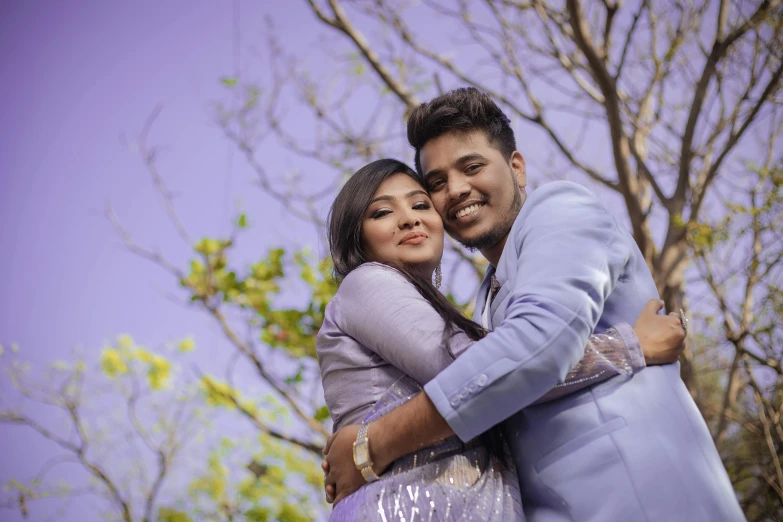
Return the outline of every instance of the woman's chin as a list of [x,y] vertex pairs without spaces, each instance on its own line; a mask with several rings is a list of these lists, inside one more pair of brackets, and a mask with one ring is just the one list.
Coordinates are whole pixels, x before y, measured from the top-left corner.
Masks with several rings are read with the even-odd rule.
[[428,257],[412,258],[403,260],[404,265],[422,274],[423,275],[431,277],[440,261],[440,257],[436,259],[431,256],[426,256]]

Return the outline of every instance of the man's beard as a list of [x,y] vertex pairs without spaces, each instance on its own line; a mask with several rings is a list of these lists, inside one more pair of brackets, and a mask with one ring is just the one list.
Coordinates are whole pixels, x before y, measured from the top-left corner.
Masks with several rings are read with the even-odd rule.
[[472,251],[487,249],[497,244],[506,237],[512,227],[517,216],[523,204],[523,199],[519,190],[515,185],[514,190],[514,198],[511,203],[510,207],[505,215],[507,219],[497,223],[488,231],[474,238],[467,240],[456,240],[462,245]]

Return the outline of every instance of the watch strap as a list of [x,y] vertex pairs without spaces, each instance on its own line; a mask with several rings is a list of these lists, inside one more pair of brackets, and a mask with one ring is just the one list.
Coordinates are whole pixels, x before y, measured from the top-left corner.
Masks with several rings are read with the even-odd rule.
[[[354,462],[357,468],[368,483],[376,481],[380,478],[374,471],[372,467],[373,465],[370,455],[368,433],[369,424],[363,424],[360,429],[353,446],[354,454]],[[360,452],[364,453],[360,458],[359,454]]]

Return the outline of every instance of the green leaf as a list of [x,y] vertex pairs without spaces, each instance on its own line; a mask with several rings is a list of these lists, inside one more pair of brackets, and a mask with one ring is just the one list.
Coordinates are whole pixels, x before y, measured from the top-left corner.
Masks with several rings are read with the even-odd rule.
[[297,372],[294,376],[290,377],[287,377],[285,380],[287,384],[301,383],[303,379],[303,375],[304,367],[303,365],[300,365]]
[[233,77],[224,77],[220,80],[224,85],[228,87],[232,87],[236,85],[238,81],[238,79]]
[[243,229],[247,227],[248,225],[247,217],[245,213],[242,213],[239,217],[237,223],[238,227]]
[[158,514],[158,522],[192,522],[192,519],[188,515],[183,512],[168,508],[160,507]]
[[330,414],[329,413],[328,408],[325,404],[317,409],[313,417],[317,421],[321,422],[329,418]]
[[195,341],[190,337],[188,337],[179,342],[178,347],[179,351],[184,353],[192,351],[195,347]]
[[245,514],[246,519],[250,522],[267,522],[272,515],[270,508],[260,506],[256,506],[246,511]]

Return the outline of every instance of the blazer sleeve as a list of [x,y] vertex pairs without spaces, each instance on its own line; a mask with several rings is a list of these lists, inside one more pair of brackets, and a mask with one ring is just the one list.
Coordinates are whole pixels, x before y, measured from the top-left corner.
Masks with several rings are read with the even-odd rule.
[[[423,385],[452,363],[453,359],[443,344],[443,320],[425,299],[395,270],[382,264],[364,264],[349,275],[340,287],[340,305],[337,312],[338,326],[342,331]],[[646,367],[640,345],[631,327],[622,323],[589,338],[580,361],[566,376],[564,381],[553,388],[536,402],[540,403],[556,399],[618,375],[631,375]],[[456,331],[450,341],[452,354],[457,357],[475,343],[461,331]]]
[[605,301],[611,293],[631,255],[630,245],[614,219],[591,192],[581,186],[567,182],[554,182],[540,188],[530,196],[519,215],[505,246],[514,250],[507,260],[516,263],[516,278],[510,294],[504,320],[485,338],[475,343],[451,365],[425,385],[425,391],[443,417],[462,440],[469,440],[539,399],[559,384],[583,356],[584,348],[602,313]]

